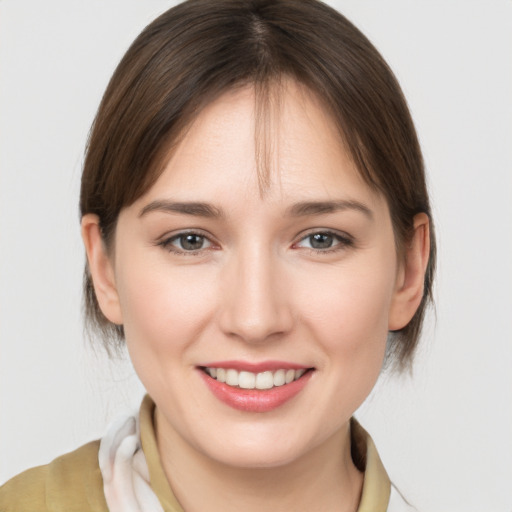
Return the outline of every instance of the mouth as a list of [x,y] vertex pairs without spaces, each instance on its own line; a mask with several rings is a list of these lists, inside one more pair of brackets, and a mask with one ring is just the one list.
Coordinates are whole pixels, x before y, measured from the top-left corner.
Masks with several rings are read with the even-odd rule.
[[312,368],[288,369],[281,368],[274,371],[269,370],[257,373],[249,371],[239,371],[233,368],[201,367],[204,372],[212,378],[219,382],[235,388],[253,390],[251,389],[266,390],[287,385],[299,379],[308,371],[312,371]]
[[[198,367],[200,375],[212,394],[223,403],[235,409],[246,412],[269,412],[283,405],[301,392],[307,384],[316,369],[304,367],[286,368],[280,367],[275,364],[267,365],[267,370],[260,365],[253,371],[249,370],[250,365],[237,364],[238,368],[229,367],[234,365],[225,364],[219,366],[211,365]],[[275,367],[270,370],[269,366]]]

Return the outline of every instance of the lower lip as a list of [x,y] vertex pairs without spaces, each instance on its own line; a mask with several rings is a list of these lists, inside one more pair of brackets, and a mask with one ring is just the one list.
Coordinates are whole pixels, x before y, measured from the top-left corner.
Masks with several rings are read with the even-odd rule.
[[307,371],[302,377],[288,384],[271,388],[267,390],[245,389],[230,386],[220,382],[206,374],[203,370],[199,370],[202,378],[212,393],[222,402],[235,409],[246,412],[269,412],[283,405],[297,395],[305,386],[308,382],[313,372],[312,370]]

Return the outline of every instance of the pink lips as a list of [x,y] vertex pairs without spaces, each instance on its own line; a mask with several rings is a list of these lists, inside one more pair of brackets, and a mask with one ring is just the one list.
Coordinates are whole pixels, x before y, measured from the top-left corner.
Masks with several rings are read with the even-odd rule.
[[[220,382],[206,374],[203,370],[199,368],[200,375],[214,396],[227,405],[235,409],[246,412],[269,412],[281,406],[297,395],[307,384],[313,372],[307,370],[303,376],[291,383],[265,390],[253,389],[243,389]],[[299,365],[277,361],[269,361],[257,364],[238,361],[216,361],[202,366],[207,367],[231,369],[256,373],[267,371],[275,371],[279,369],[292,369],[296,370],[309,368]]]

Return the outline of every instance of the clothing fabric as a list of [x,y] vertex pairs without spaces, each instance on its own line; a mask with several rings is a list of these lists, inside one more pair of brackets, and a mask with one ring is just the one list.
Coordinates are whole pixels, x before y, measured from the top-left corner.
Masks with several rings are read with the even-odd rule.
[[[154,403],[147,395],[143,401],[139,415],[122,419],[111,425],[102,440],[86,444],[77,450],[56,459],[48,465],[31,469],[15,477],[0,488],[0,512],[7,512],[158,512],[184,512],[171,490],[160,461],[153,424]],[[351,431],[354,456],[359,459],[355,463],[363,466],[365,473],[361,501],[357,512],[410,512],[414,511],[391,484],[371,438],[356,421],[351,421]]]
[[99,464],[103,479],[103,488],[107,504],[110,512],[140,512],[145,511],[164,512],[162,507],[156,495],[151,488],[150,482],[149,471],[144,453],[141,448],[138,422],[136,417],[131,416],[121,419],[110,426],[106,434],[101,440],[98,454]]

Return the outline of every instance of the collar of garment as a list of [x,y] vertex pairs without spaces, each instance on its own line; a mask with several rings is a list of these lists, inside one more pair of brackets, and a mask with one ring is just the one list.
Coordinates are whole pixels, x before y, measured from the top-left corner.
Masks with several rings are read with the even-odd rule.
[[[173,493],[164,472],[158,451],[153,421],[155,404],[147,394],[142,403],[138,418],[131,417],[122,419],[111,426],[101,442],[99,454],[99,461],[104,483],[104,490],[110,512],[147,510],[150,505],[152,510],[162,510],[166,512],[184,512]],[[360,505],[357,512],[385,512],[388,508],[391,490],[391,484],[371,438],[355,419],[351,419],[352,454],[356,466],[365,473]]]

